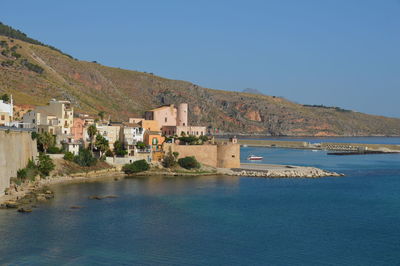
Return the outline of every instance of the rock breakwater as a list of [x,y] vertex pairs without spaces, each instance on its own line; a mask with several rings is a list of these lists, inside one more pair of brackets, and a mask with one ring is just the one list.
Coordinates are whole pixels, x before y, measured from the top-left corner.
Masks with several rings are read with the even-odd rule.
[[252,166],[246,165],[241,168],[232,169],[232,174],[239,176],[259,177],[274,178],[311,178],[330,177],[334,177],[345,176],[339,173],[328,171],[321,169],[313,167],[289,166],[265,165],[256,165]]

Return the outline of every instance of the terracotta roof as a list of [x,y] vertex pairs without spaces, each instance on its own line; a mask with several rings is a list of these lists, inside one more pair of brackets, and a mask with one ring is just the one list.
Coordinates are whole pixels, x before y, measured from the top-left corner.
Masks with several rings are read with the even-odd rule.
[[124,122],[123,125],[127,127],[142,127],[140,125],[136,123],[132,123]]

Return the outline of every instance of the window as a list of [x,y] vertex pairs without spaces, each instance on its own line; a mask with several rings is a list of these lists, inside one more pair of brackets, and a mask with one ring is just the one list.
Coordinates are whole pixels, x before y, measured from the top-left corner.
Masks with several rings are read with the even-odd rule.
[[165,117],[165,122],[167,122],[167,117]]
[[5,115],[1,115],[1,120],[5,120]]

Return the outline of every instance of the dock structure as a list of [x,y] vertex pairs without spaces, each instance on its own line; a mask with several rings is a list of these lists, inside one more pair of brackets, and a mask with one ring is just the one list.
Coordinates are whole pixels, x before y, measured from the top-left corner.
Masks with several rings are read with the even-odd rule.
[[[318,150],[341,151],[370,151],[393,152],[400,152],[400,145],[390,144],[377,144],[355,143],[337,143],[331,142],[311,143],[303,141],[274,140],[243,139],[238,139],[238,143],[242,146],[257,147],[286,148],[299,149],[314,149]],[[226,139],[216,139],[221,142],[226,141]]]

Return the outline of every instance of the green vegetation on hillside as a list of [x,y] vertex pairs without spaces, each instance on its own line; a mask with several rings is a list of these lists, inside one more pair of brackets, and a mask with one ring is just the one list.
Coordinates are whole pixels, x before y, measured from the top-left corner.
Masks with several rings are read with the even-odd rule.
[[[23,41],[29,43],[47,47],[71,58],[73,58],[73,57],[52,46],[48,45],[36,40],[29,37],[24,33],[19,30],[13,28],[0,22],[0,35],[5,36]],[[0,45],[1,47],[1,42]]]

